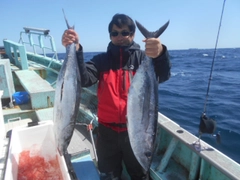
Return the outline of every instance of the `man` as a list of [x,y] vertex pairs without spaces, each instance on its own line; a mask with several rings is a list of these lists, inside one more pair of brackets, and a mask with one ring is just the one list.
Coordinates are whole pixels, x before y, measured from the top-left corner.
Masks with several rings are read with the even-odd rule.
[[99,121],[98,132],[97,146],[98,166],[101,179],[112,179],[116,180],[121,179],[122,167],[122,161],[123,161],[132,180],[138,180],[146,178],[146,174],[143,173],[142,168],[136,159],[131,148],[126,125],[126,110],[128,91],[130,84],[131,78],[135,73],[137,69],[146,55],[152,58],[154,65],[157,78],[160,83],[170,78],[170,62],[168,52],[166,46],[162,45],[159,38],[151,38],[143,40],[145,43],[145,52],[141,50],[139,45],[134,42],[135,29],[136,29],[134,22],[129,16],[122,14],[115,14],[108,26],[109,35],[111,41],[108,46],[107,52],[99,54],[94,57],[88,62],[84,63],[83,54],[83,49],[79,42],[78,34],[73,30],[66,30],[63,35],[62,40],[62,44],[65,46],[72,43],[76,43],[77,56],[81,77],[81,83],[83,87],[87,87],[99,81],[97,94],[98,96],[98,123]]

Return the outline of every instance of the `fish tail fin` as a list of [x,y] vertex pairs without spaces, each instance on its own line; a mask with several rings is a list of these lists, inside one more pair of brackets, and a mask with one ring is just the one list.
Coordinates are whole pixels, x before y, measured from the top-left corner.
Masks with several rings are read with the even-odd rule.
[[64,9],[62,9],[64,16],[65,21],[67,25],[67,28],[70,29],[74,29],[74,26],[71,27],[69,24],[65,14]]
[[161,27],[156,31],[155,32],[151,32],[149,31],[142,25],[137,21],[135,21],[138,28],[141,33],[143,34],[145,38],[150,38],[152,37],[157,38],[165,31],[168,26],[170,21],[168,21]]

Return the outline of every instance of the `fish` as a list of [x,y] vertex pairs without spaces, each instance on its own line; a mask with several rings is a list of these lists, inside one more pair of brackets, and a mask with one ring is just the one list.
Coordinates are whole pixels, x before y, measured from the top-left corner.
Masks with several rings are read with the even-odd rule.
[[[147,173],[149,170],[151,164],[154,151],[156,144],[155,142],[156,138],[157,130],[158,108],[158,85],[152,59],[146,55],[133,77],[131,84],[129,88],[127,106],[127,126],[129,137],[130,144],[132,148],[134,154],[139,163],[145,171]],[[165,30],[168,27],[169,21],[156,31],[154,32],[150,32],[136,20],[136,24],[141,33],[147,38],[155,37],[156,38],[160,36]]]
[[[55,95],[53,113],[53,126],[57,149],[61,156],[67,153],[67,148],[69,144],[73,134],[76,122],[76,120],[80,103],[81,89],[81,81],[76,54],[76,47],[74,42],[66,47],[66,56],[64,61],[62,65],[56,82]],[[74,26],[70,27],[66,18],[65,13],[64,16],[68,29],[74,29]]]

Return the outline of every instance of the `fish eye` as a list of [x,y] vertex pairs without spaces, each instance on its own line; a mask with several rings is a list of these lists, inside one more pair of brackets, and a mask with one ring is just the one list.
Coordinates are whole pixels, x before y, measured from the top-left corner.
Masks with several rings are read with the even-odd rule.
[[145,152],[145,154],[147,158],[151,158],[152,157],[152,153],[149,151],[147,152]]

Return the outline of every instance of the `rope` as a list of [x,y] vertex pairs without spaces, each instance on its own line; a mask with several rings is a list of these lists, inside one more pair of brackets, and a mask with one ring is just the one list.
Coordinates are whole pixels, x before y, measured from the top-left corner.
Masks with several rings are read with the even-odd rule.
[[218,31],[217,37],[215,45],[214,53],[211,67],[210,75],[208,84],[206,97],[204,107],[203,113],[205,114],[206,113],[206,109],[209,93],[210,85],[212,77],[213,68],[216,55],[217,46],[219,37],[220,31],[222,20],[223,15],[224,11],[225,3],[226,0],[224,0],[222,9],[220,21]]

